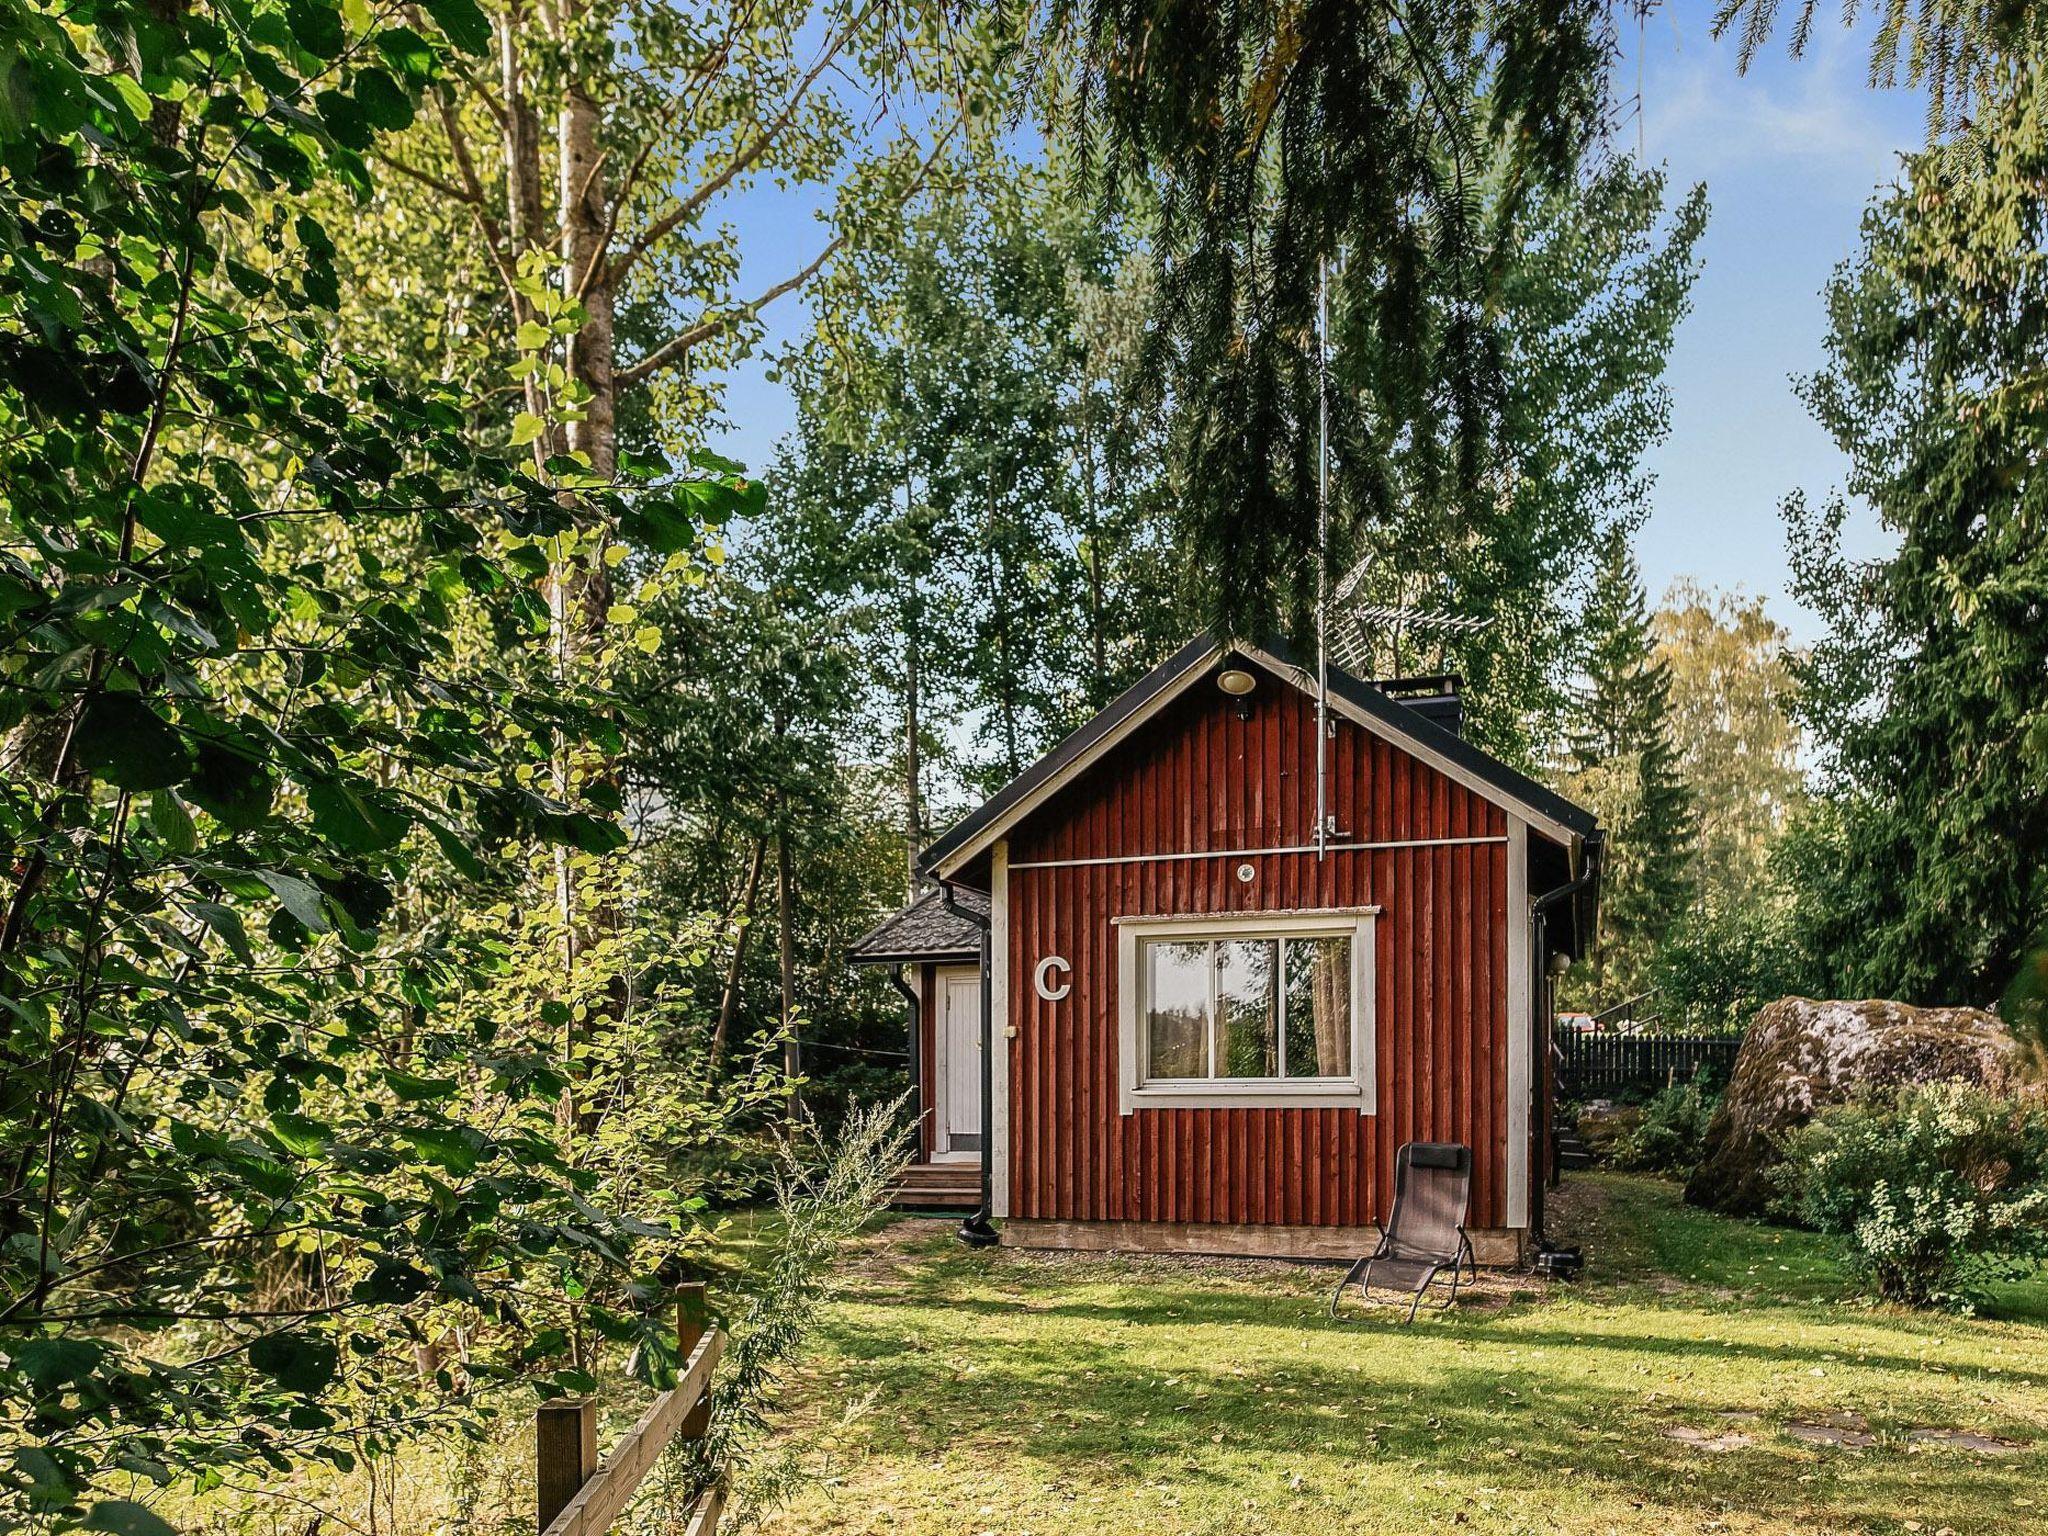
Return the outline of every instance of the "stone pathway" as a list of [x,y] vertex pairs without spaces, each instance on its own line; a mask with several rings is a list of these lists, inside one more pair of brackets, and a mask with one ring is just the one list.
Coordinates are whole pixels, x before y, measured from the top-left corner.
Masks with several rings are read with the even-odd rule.
[[[1871,1431],[1864,1415],[1853,1411],[1838,1411],[1813,1420],[1792,1420],[1781,1427],[1784,1435],[1803,1444],[1861,1450],[1879,1445],[1879,1436]],[[1762,1415],[1755,1410],[1725,1410],[1716,1414],[1723,1428],[1701,1429],[1685,1425],[1666,1427],[1664,1437],[1683,1446],[1721,1454],[1754,1445],[1755,1436],[1736,1426],[1761,1427]],[[1927,1426],[1908,1428],[1904,1433],[1904,1448],[1910,1451],[1947,1448],[1988,1455],[2004,1455],[2027,1449],[2027,1443],[1954,1428]]]
[[1684,1426],[1674,1426],[1665,1431],[1666,1438],[1695,1448],[1718,1453],[1740,1449],[1753,1443],[1750,1436],[1732,1430],[1714,1434]]
[[1946,1446],[1986,1454],[2007,1454],[2026,1448],[2021,1442],[1954,1429],[1926,1427],[1908,1429],[1905,1436],[1909,1446]]

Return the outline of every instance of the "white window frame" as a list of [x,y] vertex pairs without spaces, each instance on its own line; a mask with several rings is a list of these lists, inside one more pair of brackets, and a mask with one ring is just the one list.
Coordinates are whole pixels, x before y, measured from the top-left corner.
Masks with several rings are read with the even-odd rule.
[[[1118,918],[1120,1114],[1147,1108],[1355,1107],[1362,1116],[1376,1113],[1376,961],[1375,924],[1379,907],[1221,915]],[[1347,937],[1351,940],[1351,1073],[1345,1077],[1145,1080],[1146,1007],[1143,947],[1147,941],[1316,938]]]

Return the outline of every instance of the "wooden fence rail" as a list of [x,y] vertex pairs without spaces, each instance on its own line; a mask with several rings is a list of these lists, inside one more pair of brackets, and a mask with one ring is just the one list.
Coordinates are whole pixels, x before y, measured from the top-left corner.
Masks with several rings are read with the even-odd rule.
[[1611,1035],[1573,1033],[1559,1035],[1561,1091],[1575,1098],[1632,1090],[1654,1091],[1674,1082],[1686,1082],[1703,1066],[1712,1081],[1725,1084],[1740,1046],[1739,1036]]
[[[684,1286],[678,1309],[678,1345],[685,1365],[674,1387],[657,1397],[600,1466],[596,1448],[597,1404],[591,1397],[564,1399],[542,1404],[535,1415],[537,1528],[542,1536],[604,1536],[674,1438],[701,1437],[707,1430],[711,1381],[727,1339],[722,1330],[707,1328],[703,1285]],[[713,1536],[722,1510],[723,1495],[716,1488],[701,1496],[687,1524],[687,1536]]]

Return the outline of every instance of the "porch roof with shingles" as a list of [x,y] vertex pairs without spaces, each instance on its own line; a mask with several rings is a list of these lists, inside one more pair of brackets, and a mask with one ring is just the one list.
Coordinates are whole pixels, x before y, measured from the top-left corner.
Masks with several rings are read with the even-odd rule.
[[[932,891],[879,925],[849,949],[849,959],[855,964],[884,964],[979,959],[983,929],[947,908],[940,892]],[[959,905],[986,920],[990,909],[987,893],[959,887],[957,897]]]

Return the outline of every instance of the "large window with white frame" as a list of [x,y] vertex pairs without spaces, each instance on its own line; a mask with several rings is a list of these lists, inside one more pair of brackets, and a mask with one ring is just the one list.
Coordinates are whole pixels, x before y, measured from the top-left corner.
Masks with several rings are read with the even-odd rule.
[[1355,911],[1243,915],[1207,918],[1123,919],[1119,924],[1122,1108],[1194,1106],[1341,1105],[1373,1112],[1373,909]]

